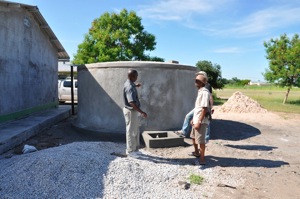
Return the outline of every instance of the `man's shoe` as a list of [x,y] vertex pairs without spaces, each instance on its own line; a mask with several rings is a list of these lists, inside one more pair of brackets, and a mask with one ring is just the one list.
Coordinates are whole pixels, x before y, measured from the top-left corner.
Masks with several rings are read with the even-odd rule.
[[185,137],[185,136],[182,131],[175,131],[175,135],[176,134],[180,137],[186,138]]
[[127,157],[136,158],[137,160],[140,156],[139,157],[139,152],[137,151],[132,151],[134,152],[129,152],[127,155]]
[[190,156],[200,157],[200,154],[198,153],[192,152],[187,154]]

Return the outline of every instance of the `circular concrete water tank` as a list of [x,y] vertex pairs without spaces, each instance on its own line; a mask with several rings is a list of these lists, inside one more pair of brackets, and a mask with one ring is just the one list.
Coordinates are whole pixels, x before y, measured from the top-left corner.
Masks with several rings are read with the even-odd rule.
[[142,83],[141,87],[137,88],[141,104],[141,109],[149,115],[147,119],[139,117],[141,124],[140,130],[178,130],[181,128],[185,115],[193,108],[197,93],[193,78],[195,77],[196,67],[171,63],[159,62],[130,61],[128,62],[107,62],[103,63],[87,64],[78,68],[78,111],[77,120],[75,124],[78,127],[98,132],[109,133],[125,133],[126,129],[125,125],[125,121],[122,110],[124,106],[123,99],[123,87],[124,83],[127,79],[127,73],[129,69],[134,69],[138,71],[138,78],[136,83]]

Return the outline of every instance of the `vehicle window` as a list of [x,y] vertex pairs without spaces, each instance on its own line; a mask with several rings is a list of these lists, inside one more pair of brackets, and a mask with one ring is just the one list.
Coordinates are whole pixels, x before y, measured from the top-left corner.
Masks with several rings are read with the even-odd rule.
[[71,87],[71,81],[64,81],[63,86],[66,87]]
[[79,87],[78,86],[77,81],[75,81],[75,88]]

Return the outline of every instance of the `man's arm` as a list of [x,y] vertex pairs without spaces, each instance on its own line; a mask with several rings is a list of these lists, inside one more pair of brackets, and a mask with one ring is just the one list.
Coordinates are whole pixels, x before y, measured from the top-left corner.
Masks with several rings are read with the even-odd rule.
[[201,123],[203,120],[207,111],[207,108],[205,107],[203,107],[201,112],[199,118],[198,122],[195,124],[193,124],[193,127],[197,130],[199,130],[201,125]]
[[210,98],[210,103],[211,109],[211,113],[212,115],[214,111],[213,106],[213,97],[211,93]]
[[130,107],[133,107],[133,109],[139,112],[139,114],[140,112],[142,116],[146,118],[147,117],[147,113],[143,112],[137,105],[136,107],[136,104],[132,102],[130,102],[128,103],[132,106]]

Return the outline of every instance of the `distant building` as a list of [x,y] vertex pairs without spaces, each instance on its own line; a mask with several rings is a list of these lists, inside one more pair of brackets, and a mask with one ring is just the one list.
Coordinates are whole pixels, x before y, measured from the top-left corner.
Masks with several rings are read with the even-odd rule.
[[[70,61],[63,61],[59,60],[58,65],[58,79],[64,79],[71,76],[71,65]],[[77,66],[73,66],[73,74],[76,79],[77,77]]]
[[253,82],[255,81],[251,81],[247,84],[250,85],[257,85],[258,86],[269,85],[269,83],[265,82],[259,82],[261,81]]
[[44,109],[56,106],[58,101],[57,86],[58,79],[57,75],[58,71],[58,60],[70,60],[69,56],[41,14],[37,6],[34,6],[0,0],[0,91],[0,122],[2,122]]

